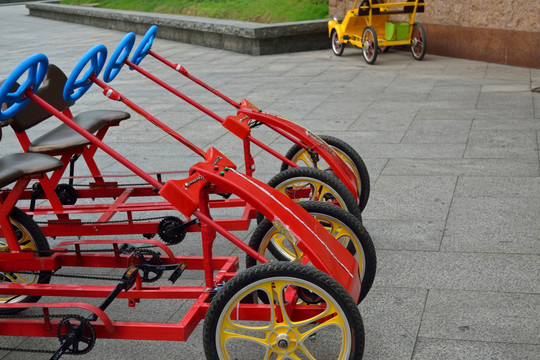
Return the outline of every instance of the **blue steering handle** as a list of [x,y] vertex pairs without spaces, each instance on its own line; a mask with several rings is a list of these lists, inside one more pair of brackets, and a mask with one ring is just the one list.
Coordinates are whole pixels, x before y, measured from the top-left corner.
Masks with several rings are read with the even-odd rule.
[[[45,77],[48,69],[48,59],[44,54],[38,53],[29,57],[19,64],[8,77],[0,86],[0,105],[5,104],[6,108],[2,110],[0,106],[0,121],[5,121],[17,114],[31,99],[24,94],[29,88],[34,94],[41,84]],[[29,73],[26,79],[20,86],[17,82],[27,71]]]
[[152,45],[158,28],[157,25],[152,25],[142,39],[135,51],[130,61],[136,65],[139,65],[144,58],[146,56]]
[[[107,50],[105,46],[101,44],[99,44],[90,49],[79,61],[71,73],[66,82],[63,92],[63,96],[66,102],[74,102],[80,98],[91,86],[93,82],[90,78],[93,74],[96,78],[103,68],[107,55]],[[88,68],[79,80],[78,79],[81,73],[86,68]]]
[[111,56],[104,71],[103,76],[103,80],[108,83],[114,79],[117,76],[124,64],[124,60],[127,58],[133,47],[136,37],[135,33],[131,32],[126,34],[117,47]]

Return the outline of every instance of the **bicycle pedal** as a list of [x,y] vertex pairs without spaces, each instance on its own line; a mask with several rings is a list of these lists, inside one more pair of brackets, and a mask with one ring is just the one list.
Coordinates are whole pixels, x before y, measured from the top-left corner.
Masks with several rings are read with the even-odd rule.
[[168,280],[172,283],[174,284],[182,274],[183,272],[187,267],[187,265],[183,262],[179,264],[178,265],[174,271],[173,271]]

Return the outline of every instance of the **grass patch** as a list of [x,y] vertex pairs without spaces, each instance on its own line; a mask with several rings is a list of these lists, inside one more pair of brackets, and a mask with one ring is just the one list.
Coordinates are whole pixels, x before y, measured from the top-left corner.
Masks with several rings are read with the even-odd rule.
[[328,0],[102,0],[62,0],[60,4],[77,5],[92,4],[92,6],[104,8],[184,15],[236,20],[264,23],[272,23],[302,21],[328,18]]

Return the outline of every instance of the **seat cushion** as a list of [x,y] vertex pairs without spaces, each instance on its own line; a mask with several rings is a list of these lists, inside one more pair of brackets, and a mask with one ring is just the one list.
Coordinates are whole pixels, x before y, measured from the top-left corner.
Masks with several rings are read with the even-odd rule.
[[24,177],[36,175],[62,168],[63,165],[61,161],[53,157],[43,154],[22,153],[18,154],[12,154],[0,158],[0,187],[3,187]]
[[[90,144],[90,142],[85,138],[66,124],[62,124],[34,140],[29,146],[28,152],[47,154],[48,153],[56,153],[76,148]],[[91,133],[94,133],[105,126],[110,125],[114,125],[130,117],[129,113],[121,111],[109,110],[92,110],[80,114],[74,117],[73,121]]]

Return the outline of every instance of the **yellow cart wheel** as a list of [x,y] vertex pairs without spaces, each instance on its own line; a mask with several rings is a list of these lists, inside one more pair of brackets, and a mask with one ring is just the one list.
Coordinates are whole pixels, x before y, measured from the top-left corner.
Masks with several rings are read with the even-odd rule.
[[369,26],[364,29],[362,36],[362,44],[363,56],[366,62],[371,65],[375,63],[378,53],[378,42],[376,33],[373,27]]
[[[364,346],[364,330],[361,315],[354,301],[337,281],[325,273],[313,267],[296,263],[276,262],[256,266],[245,270],[227,282],[212,301],[207,312],[203,329],[203,340],[206,359],[298,359],[349,360],[362,358]],[[318,300],[306,302],[302,299],[307,293],[311,299]]]
[[362,220],[361,210],[355,198],[348,188],[335,176],[332,173],[315,168],[299,166],[295,168],[290,168],[280,172],[268,181],[268,185],[285,194],[295,201],[317,201],[330,203],[346,210],[352,214],[360,220]]
[[[363,160],[353,147],[346,142],[338,138],[327,135],[320,135],[321,139],[333,148],[333,149],[345,162],[354,172],[359,190],[359,199],[358,204],[362,212],[366,206],[369,198],[370,188],[370,184],[369,173]],[[330,168],[324,160],[320,159],[315,163],[312,157],[308,151],[295,143],[287,152],[285,157],[298,165],[317,168],[321,170],[326,170]],[[289,168],[288,164],[283,161],[280,171],[283,171]]]
[[332,49],[334,54],[337,56],[341,56],[343,53],[345,45],[339,41],[339,37],[336,30],[334,29],[333,29],[330,36]]
[[[13,208],[9,216],[10,221],[22,251],[28,251],[35,252],[41,256],[50,256],[50,248],[45,236],[36,223],[24,212],[17,208]],[[0,282],[8,283],[31,284],[40,284],[49,283],[50,279],[50,271],[40,271],[38,272],[0,272]],[[41,297],[37,296],[12,295],[0,295],[0,303],[36,303]],[[0,314],[11,314],[19,312],[25,309],[6,309],[0,310]],[[9,249],[4,239],[0,239],[0,252],[9,252]]]
[[[299,203],[306,210],[354,256],[358,264],[361,278],[361,292],[357,302],[360,303],[368,293],[373,283],[376,272],[376,252],[371,237],[360,221],[349,213],[335,206],[319,202],[308,201]],[[265,219],[256,228],[249,242],[249,246],[263,256],[271,261],[284,261],[301,262],[303,257],[302,251],[276,229],[271,222]],[[249,255],[245,259],[247,268],[257,265],[257,261]]]
[[425,55],[426,51],[426,34],[424,29],[422,25],[416,22],[413,26],[411,37],[412,42],[411,47],[411,52],[414,58],[419,61],[423,59]]

